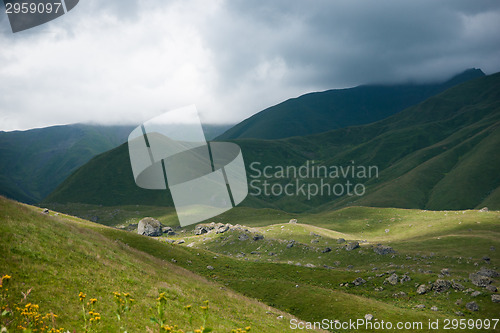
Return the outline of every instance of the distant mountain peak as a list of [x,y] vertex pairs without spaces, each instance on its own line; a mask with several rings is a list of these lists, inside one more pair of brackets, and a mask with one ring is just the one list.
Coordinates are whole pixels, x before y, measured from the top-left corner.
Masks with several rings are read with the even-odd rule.
[[487,76],[486,75],[481,69],[477,68],[470,68],[468,69],[467,69],[461,73],[454,76],[450,79],[446,81],[445,82],[444,84],[450,87],[476,78]]

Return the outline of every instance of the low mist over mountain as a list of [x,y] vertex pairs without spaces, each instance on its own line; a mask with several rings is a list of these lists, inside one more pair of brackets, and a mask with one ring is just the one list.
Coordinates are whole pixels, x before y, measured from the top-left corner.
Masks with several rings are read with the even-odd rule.
[[[351,176],[322,179],[331,186],[347,181],[361,181],[367,189],[363,196],[337,195],[317,195],[309,197],[302,195],[255,195],[253,187],[243,205],[255,207],[273,207],[293,212],[326,210],[351,205],[433,209],[470,209],[486,206],[500,209],[500,157],[497,152],[500,142],[500,74],[494,74],[461,84],[386,119],[367,125],[346,128],[313,135],[277,140],[240,139],[235,141],[241,146],[249,180],[267,180],[255,170],[269,166],[272,171],[278,166],[301,166],[311,164],[328,167],[356,165],[377,167],[377,176],[358,180]],[[172,205],[168,191],[142,190],[135,185],[130,167],[127,144],[93,158],[74,173],[46,198],[45,203],[62,203],[75,202],[108,205],[142,204],[149,205]],[[268,181],[285,185],[296,180],[291,176],[283,177],[273,174]],[[320,178],[310,181],[318,183]]]
[[337,89],[303,95],[297,98],[293,98],[266,109],[241,122],[217,138],[219,140],[246,138],[275,139],[319,133],[349,126],[366,124],[383,119],[424,100],[453,86],[485,75],[480,69],[470,69],[443,83],[427,84],[370,85],[364,85],[347,89]]

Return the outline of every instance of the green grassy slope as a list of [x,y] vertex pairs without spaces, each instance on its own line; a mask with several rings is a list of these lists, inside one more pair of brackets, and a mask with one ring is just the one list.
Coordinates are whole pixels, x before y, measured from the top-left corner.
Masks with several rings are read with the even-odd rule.
[[[379,178],[355,179],[351,177],[325,180],[330,186],[347,181],[365,184],[366,192],[363,196],[335,195],[317,195],[309,198],[301,193],[297,195],[254,195],[258,192],[251,186],[250,194],[242,204],[249,207],[263,207],[276,208],[291,212],[317,211],[328,210],[351,205],[431,209],[465,209],[480,208],[486,204],[492,209],[500,209],[499,193],[500,175],[497,171],[500,167],[500,155],[495,152],[500,144],[500,74],[495,74],[459,85],[382,121],[367,125],[347,128],[309,136],[275,140],[240,139],[235,141],[241,146],[250,181],[258,180],[257,187],[262,189],[264,177],[260,177],[251,165],[255,162],[260,163],[259,171],[268,166],[300,166],[313,161],[318,166],[350,166],[354,160],[355,165],[376,166],[379,171]],[[46,199],[43,203],[68,203],[73,202],[108,205],[172,205],[168,191],[153,191],[138,189],[133,180],[129,163],[127,146],[123,145],[92,160],[73,174]],[[270,184],[286,184],[295,180],[291,177],[267,179]],[[321,179],[305,179],[306,183],[317,184]]]
[[[289,332],[288,325],[289,315],[284,313],[286,320],[275,319],[281,312],[226,289],[220,283],[212,282],[170,262],[172,257],[196,260],[201,263],[195,253],[190,253],[145,237],[115,230],[82,220],[54,214],[46,215],[38,209],[18,204],[0,197],[0,275],[12,275],[9,292],[17,303],[22,300],[22,292],[32,289],[28,300],[23,302],[22,306],[28,302],[40,304],[42,314],[51,311],[58,315],[59,326],[79,332],[84,331],[78,292],[85,292],[88,298],[95,297],[98,301],[96,306],[102,317],[99,332],[118,332],[119,326],[114,313],[113,292],[130,292],[136,301],[130,313],[127,323],[130,332],[146,332],[148,327],[153,328],[150,318],[155,316],[156,298],[159,292],[167,292],[170,298],[167,319],[169,324],[176,324],[183,328],[189,327],[189,317],[183,307],[191,304],[196,315],[192,325],[198,328],[201,324],[199,307],[207,299],[210,303],[208,325],[218,332],[229,332],[234,328],[250,326],[256,332]],[[149,254],[138,250],[131,245],[135,242],[151,250]],[[116,241],[123,236],[126,242]]]
[[312,134],[350,126],[370,123],[385,118],[422,101],[455,85],[485,75],[480,69],[470,69],[441,84],[368,85],[347,89],[341,89],[312,93],[288,100],[264,110],[236,125],[217,138],[219,140],[246,138],[275,139]]
[[[115,290],[131,292],[138,302],[132,313],[138,323],[133,327],[144,327],[153,311],[150,307],[158,290],[169,290],[176,299],[172,303],[172,320],[183,326],[189,320],[182,312],[182,306],[209,298],[213,314],[209,319],[222,332],[231,327],[250,325],[258,332],[287,332],[290,316],[285,313],[285,320],[277,319],[279,312],[235,294],[231,290],[259,300],[308,321],[327,319],[346,321],[358,319],[369,313],[379,321],[426,322],[430,320],[496,318],[500,305],[491,302],[491,292],[470,283],[467,276],[483,267],[499,270],[499,213],[470,211],[447,212],[355,207],[317,214],[298,214],[298,224],[286,223],[290,216],[283,216],[279,211],[238,208],[218,217],[218,221],[262,226],[249,231],[229,231],[223,234],[194,236],[188,232],[172,238],[185,241],[183,245],[171,244],[135,234],[52,213],[46,216],[38,209],[20,205],[1,199],[0,247],[4,255],[0,260],[1,274],[10,273],[17,279],[18,291],[34,287],[30,300],[42,304],[45,311],[51,310],[68,315],[60,320],[68,327],[78,327],[79,306],[76,294],[81,291],[98,298],[105,331],[116,329],[112,316],[112,305],[108,295]],[[480,291],[476,298],[469,292],[451,290],[441,293],[416,294],[416,285],[432,283],[441,278],[456,281],[465,287]],[[360,241],[362,247],[348,252],[336,241],[340,237]],[[379,243],[392,246],[397,253],[383,256],[373,253],[373,246]],[[409,275],[412,280],[392,286],[383,281],[394,272],[399,276]],[[251,236],[257,233],[265,235],[263,240],[237,239],[243,232]],[[466,310],[465,304],[474,301],[478,304],[480,311]],[[357,287],[351,282],[362,277],[366,282]],[[442,268],[449,268],[450,275],[439,277]],[[285,247],[292,239],[296,242],[292,248]],[[483,259],[484,255],[490,257],[488,265]],[[416,310],[415,306],[424,304],[425,308]],[[330,252],[321,252],[328,245]],[[261,225],[266,220],[273,225]],[[430,310],[435,305],[439,311]]]

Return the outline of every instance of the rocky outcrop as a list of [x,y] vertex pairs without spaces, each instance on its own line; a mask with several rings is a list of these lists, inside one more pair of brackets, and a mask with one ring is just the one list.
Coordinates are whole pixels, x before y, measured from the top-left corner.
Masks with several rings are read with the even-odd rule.
[[139,221],[137,230],[138,234],[153,237],[161,236],[162,232],[161,225],[159,221],[153,218],[149,217],[145,217]]
[[382,245],[378,245],[380,246],[377,246],[373,249],[376,254],[383,255],[392,254],[396,253],[393,249],[392,247]]

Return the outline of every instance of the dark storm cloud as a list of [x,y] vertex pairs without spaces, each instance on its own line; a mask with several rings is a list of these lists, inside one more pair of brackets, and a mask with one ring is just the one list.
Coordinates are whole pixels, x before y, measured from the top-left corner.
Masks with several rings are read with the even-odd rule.
[[[500,27],[496,20],[500,19],[500,1],[409,1],[393,0],[384,1],[230,1],[226,9],[229,19],[218,22],[207,30],[208,36],[219,56],[219,68],[231,77],[244,76],[246,70],[251,70],[262,58],[282,57],[288,67],[298,75],[295,79],[311,85],[342,86],[367,82],[391,82],[403,80],[437,80],[472,66],[483,66],[485,70],[498,70],[500,51],[500,35],[491,33]],[[491,25],[490,33],[483,31],[473,31],[476,24]]]
[[0,15],[0,103],[0,129],[26,128],[61,123],[93,121],[103,123],[131,122],[139,123],[168,109],[196,103],[204,121],[217,122],[237,122],[264,108],[288,98],[312,91],[348,87],[365,83],[443,80],[470,67],[479,67],[489,75],[500,70],[500,1],[437,0],[336,0],[227,0],[215,1],[147,0],[82,0],[74,10],[60,18],[30,31],[17,34],[10,33],[5,15]]

